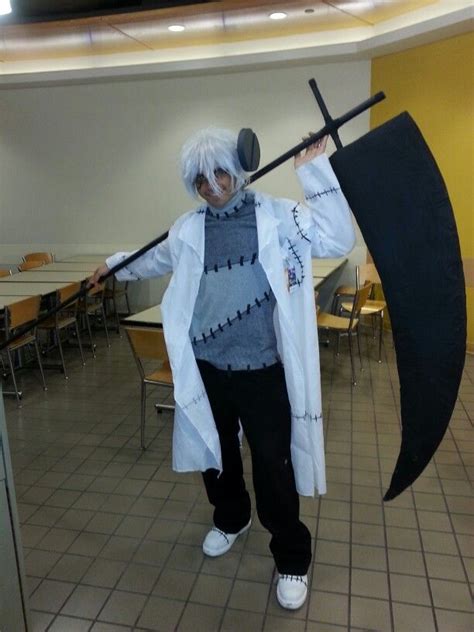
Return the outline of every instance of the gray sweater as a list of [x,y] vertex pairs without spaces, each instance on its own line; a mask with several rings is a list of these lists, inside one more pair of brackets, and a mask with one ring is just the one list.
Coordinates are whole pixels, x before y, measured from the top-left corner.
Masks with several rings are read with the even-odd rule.
[[254,197],[252,191],[240,191],[221,209],[208,207],[206,211],[204,270],[201,280],[190,329],[190,335],[196,358],[210,362],[217,368],[228,370],[246,370],[259,369],[279,361],[273,319],[275,300],[267,279],[258,259],[258,241]]

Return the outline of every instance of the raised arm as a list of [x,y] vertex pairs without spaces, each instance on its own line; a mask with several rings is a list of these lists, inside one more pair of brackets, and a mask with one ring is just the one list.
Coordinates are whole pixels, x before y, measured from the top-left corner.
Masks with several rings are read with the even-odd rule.
[[352,217],[349,207],[325,151],[327,141],[326,137],[314,145],[309,146],[305,152],[295,156],[295,168],[303,189],[305,204],[308,208],[311,216],[309,234],[312,244],[312,256],[317,257],[337,257],[345,255],[355,246],[355,236]]

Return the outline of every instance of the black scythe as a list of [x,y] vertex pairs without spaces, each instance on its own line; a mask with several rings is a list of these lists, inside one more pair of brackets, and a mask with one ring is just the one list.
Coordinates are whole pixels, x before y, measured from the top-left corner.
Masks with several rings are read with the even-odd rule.
[[[431,459],[446,431],[456,399],[464,364],[466,336],[466,316],[464,284],[459,245],[453,213],[442,177],[420,132],[408,114],[403,113],[344,148],[337,134],[339,127],[384,98],[383,92],[377,94],[337,119],[331,118],[313,78],[309,83],[325,120],[324,128],[250,176],[246,183],[250,184],[324,136],[331,135],[337,148],[331,162],[379,272],[391,318],[400,382],[402,440],[400,453],[385,500],[392,500],[416,480]],[[239,135],[238,151],[244,170],[252,171],[258,168],[259,152],[258,141],[251,129],[243,129]],[[109,270],[100,280],[105,280],[167,238],[168,233],[164,233]],[[32,328],[69,303],[86,294],[91,286],[87,283],[79,292],[34,323]],[[25,334],[23,329],[15,338]]]

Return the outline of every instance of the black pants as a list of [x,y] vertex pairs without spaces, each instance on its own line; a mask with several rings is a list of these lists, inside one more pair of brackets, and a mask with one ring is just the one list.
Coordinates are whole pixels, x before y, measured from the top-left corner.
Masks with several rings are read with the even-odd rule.
[[214,506],[214,525],[227,533],[236,533],[248,523],[251,511],[250,498],[245,486],[239,440],[239,419],[251,451],[254,489],[258,516],[262,524],[272,535],[270,546],[278,571],[282,573],[305,575],[311,561],[311,537],[307,528],[299,519],[299,499],[296,489],[290,450],[291,428],[291,415],[283,368],[279,363],[264,369],[248,371],[222,371],[203,361],[197,361],[203,379],[219,434],[223,463],[223,471],[219,477],[217,469],[210,469],[202,474],[210,503]]

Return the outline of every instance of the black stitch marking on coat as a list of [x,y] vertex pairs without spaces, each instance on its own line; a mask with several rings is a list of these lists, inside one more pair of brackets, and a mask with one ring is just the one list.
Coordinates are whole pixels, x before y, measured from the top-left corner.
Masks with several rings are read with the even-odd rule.
[[216,263],[214,266],[214,270],[217,274],[218,270],[218,266]]
[[206,264],[204,267],[204,272],[207,276],[208,272],[208,268]]
[[231,326],[232,326],[232,323],[229,317],[228,316],[227,321],[228,325]]
[[261,302],[257,299],[259,298],[255,298],[255,301],[256,305],[260,308],[261,306]]
[[327,196],[331,194],[335,194],[339,192],[341,190],[340,187],[329,187],[331,188],[327,189],[313,193],[314,194],[305,196],[305,200],[309,201],[317,198],[319,199],[323,197],[323,196]]
[[204,343],[207,343],[207,339],[205,334],[206,333],[202,332],[202,336]]
[[232,264],[230,259],[227,260],[227,265],[229,270],[232,269]]
[[299,204],[297,204],[292,210],[293,219],[297,228],[298,235],[303,239],[309,242],[310,242],[310,240],[304,232],[301,227],[298,220],[298,215],[299,213],[298,208]]
[[249,315],[250,314],[251,306],[250,304],[247,304],[246,313]]
[[210,328],[210,334],[213,339],[217,338],[216,337],[214,332],[212,328]]
[[241,255],[240,260],[239,262],[242,267],[244,264],[244,256],[242,256]]
[[223,332],[224,330],[221,324],[222,323],[218,323],[218,327],[220,332]]
[[237,315],[239,320],[242,320],[242,315],[240,311],[241,310],[237,310]]
[[254,264],[257,257],[257,253],[253,253],[252,259],[251,261],[251,265],[253,265]]

